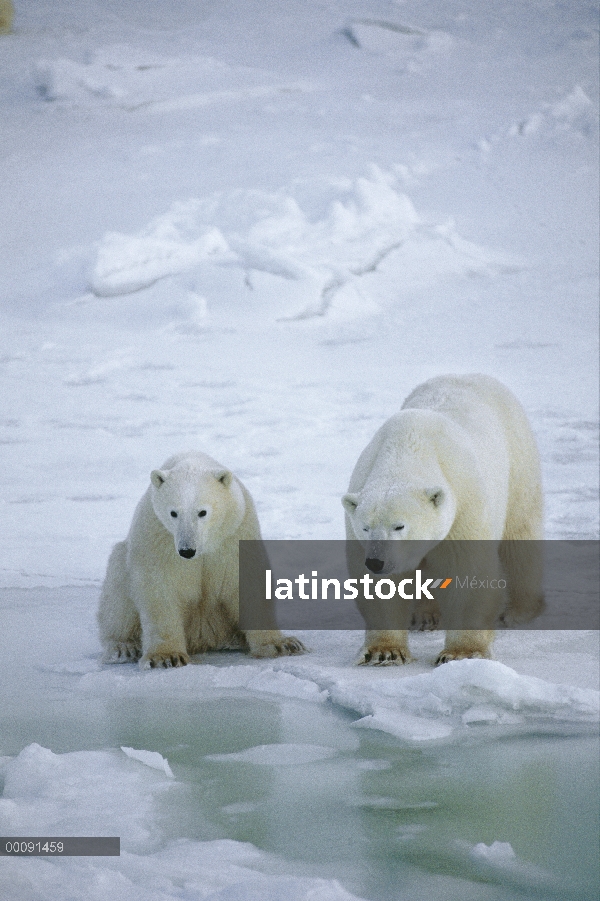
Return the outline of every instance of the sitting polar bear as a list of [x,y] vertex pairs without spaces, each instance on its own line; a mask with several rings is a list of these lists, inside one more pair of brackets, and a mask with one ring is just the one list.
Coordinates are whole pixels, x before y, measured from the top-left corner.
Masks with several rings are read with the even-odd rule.
[[[483,556],[487,576],[504,578],[505,592],[477,588],[461,600],[472,624],[469,630],[447,630],[445,647],[435,663],[470,657],[489,657],[494,624],[501,615],[509,621],[528,621],[542,609],[540,546],[537,542],[527,545],[528,540],[542,539],[542,498],[540,464],[537,446],[523,408],[509,390],[494,378],[481,375],[435,377],[414,389],[400,411],[381,427],[359,458],[342,502],[345,508],[350,567],[354,572],[404,573],[429,564],[427,575],[452,576],[453,555],[466,546]],[[407,604],[402,619],[398,618],[399,599],[387,606],[388,612],[394,607],[396,626],[381,631],[381,603],[377,629],[368,629],[358,662],[366,664],[404,663],[411,659],[406,628],[411,621]],[[420,604],[412,611],[413,621],[425,629],[437,623],[439,611],[436,604]],[[450,544],[457,539],[482,542],[476,545]]]
[[[151,483],[136,509],[127,539],[115,545],[110,556],[99,605],[98,620],[105,662],[127,662],[140,659],[141,667],[174,667],[186,665],[190,655],[212,649],[247,648],[254,657],[271,657],[304,652],[303,644],[293,637],[285,637],[276,629],[242,632],[238,626],[238,542],[243,539],[260,540],[260,528],[252,499],[248,491],[231,472],[203,453],[189,452],[170,457],[161,468],[151,473]],[[269,611],[265,611],[265,620],[274,623]]]

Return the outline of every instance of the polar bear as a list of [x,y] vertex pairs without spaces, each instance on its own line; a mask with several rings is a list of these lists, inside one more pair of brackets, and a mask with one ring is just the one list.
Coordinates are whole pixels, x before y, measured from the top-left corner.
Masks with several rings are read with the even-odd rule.
[[[345,509],[350,567],[354,572],[405,573],[434,560],[433,572],[439,576],[451,575],[452,553],[461,547],[474,548],[491,558],[484,561],[488,576],[505,577],[506,593],[478,588],[464,601],[477,622],[467,630],[447,630],[445,646],[435,663],[470,657],[489,657],[495,620],[504,616],[507,622],[527,622],[543,609],[541,562],[541,547],[543,506],[539,454],[526,414],[514,395],[496,379],[484,375],[438,376],[417,387],[404,402],[402,409],[380,428],[359,458],[342,502]],[[368,629],[358,662],[366,664],[400,664],[410,660],[407,630],[411,615],[406,608],[390,630]],[[439,614],[436,604],[426,606],[427,601],[412,611],[413,623],[424,629],[436,624]],[[478,545],[451,544],[454,540],[478,541]]]
[[270,610],[264,611],[263,621],[274,627],[263,631],[241,631],[238,626],[238,580],[239,540],[260,540],[260,529],[253,501],[248,491],[232,473],[206,454],[193,451],[173,456],[151,473],[149,486],[136,508],[128,537],[115,545],[109,559],[98,610],[98,620],[105,662],[127,662],[140,659],[141,667],[174,667],[186,665],[190,655],[212,649],[247,648],[254,657],[269,657],[301,653],[305,650],[301,642],[292,637],[284,637],[276,628]]

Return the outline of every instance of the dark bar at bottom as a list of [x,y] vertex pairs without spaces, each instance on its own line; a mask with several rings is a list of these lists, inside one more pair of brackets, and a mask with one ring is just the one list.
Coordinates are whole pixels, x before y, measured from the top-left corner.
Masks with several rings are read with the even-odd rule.
[[44,836],[42,837],[0,837],[0,856],[18,856],[25,857],[34,856],[53,857],[76,856],[120,856],[120,837],[50,837]]

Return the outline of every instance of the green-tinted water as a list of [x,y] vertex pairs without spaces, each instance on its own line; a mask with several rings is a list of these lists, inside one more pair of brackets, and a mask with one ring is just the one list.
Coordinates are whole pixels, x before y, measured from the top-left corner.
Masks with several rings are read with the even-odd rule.
[[[286,872],[334,877],[356,894],[369,899],[430,898],[506,900],[528,898],[595,900],[598,886],[598,741],[597,736],[529,733],[499,738],[486,727],[475,727],[461,743],[405,747],[383,733],[351,727],[351,718],[331,706],[279,699],[268,700],[244,693],[186,702],[159,699],[95,700],[86,704],[58,692],[52,709],[19,712],[16,704],[1,723],[4,754],[16,754],[32,740],[57,752],[128,746],[158,751],[168,758],[177,781],[160,801],[159,823],[166,841],[183,837],[200,840],[227,838],[248,842],[285,860]],[[321,746],[334,750],[333,756],[285,766],[285,753],[267,752],[278,762],[249,762],[208,756],[233,754],[255,746],[283,744]],[[495,848],[491,862],[472,850],[477,844],[492,846],[494,842],[509,843]]]

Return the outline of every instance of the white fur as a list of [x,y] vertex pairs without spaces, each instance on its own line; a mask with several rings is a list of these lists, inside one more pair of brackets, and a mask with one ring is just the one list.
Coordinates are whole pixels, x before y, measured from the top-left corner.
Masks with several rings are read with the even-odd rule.
[[[414,389],[400,411],[381,427],[359,458],[344,499],[347,538],[358,540],[364,548],[363,567],[366,558],[378,574],[401,573],[418,567],[426,551],[447,539],[500,541],[542,539],[542,496],[539,457],[533,434],[521,405],[507,388],[493,378],[481,375],[435,377]],[[509,583],[508,615],[523,619],[541,605],[540,569],[533,557],[519,559],[501,560],[512,579]],[[401,662],[409,658],[406,631],[368,632],[360,662]],[[437,662],[468,656],[488,656],[494,631],[448,632],[446,645]],[[479,594],[483,623],[498,616],[498,594],[487,598]],[[436,615],[424,608],[420,611],[426,621]]]
[[[127,539],[114,547],[109,560],[98,612],[100,632],[107,662],[126,662],[139,659],[142,666],[179,666],[187,663],[191,654],[224,647],[247,647],[254,656],[274,656],[302,652],[303,646],[295,638],[286,638],[277,630],[242,632],[238,626],[238,601],[239,539],[260,540],[260,528],[251,496],[239,480],[209,456],[198,452],[189,452],[170,457],[160,469],[151,472],[151,483],[136,509]],[[270,611],[265,611],[266,619],[271,623]]]

